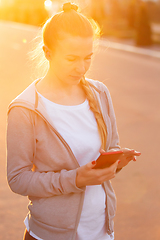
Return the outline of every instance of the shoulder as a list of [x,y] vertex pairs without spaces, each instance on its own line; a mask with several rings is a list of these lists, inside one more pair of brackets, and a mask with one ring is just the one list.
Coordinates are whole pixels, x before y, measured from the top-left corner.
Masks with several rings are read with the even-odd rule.
[[22,107],[27,108],[33,110],[34,110],[35,101],[36,97],[36,86],[35,88],[36,83],[40,80],[36,80],[30,84],[27,88],[14,99],[12,101],[9,105],[8,108],[8,112],[14,107],[19,106],[17,107]]
[[31,124],[33,124],[34,120],[35,116],[34,118],[35,114],[34,111],[31,110],[25,107],[19,106],[13,106],[15,107],[11,107],[8,112],[7,117],[7,123],[11,124],[15,124],[18,129],[19,127],[19,126],[24,124],[25,123],[26,125]]
[[89,84],[91,88],[92,88],[99,93],[104,92],[106,92],[104,93],[108,95],[106,96],[110,96],[109,90],[105,84],[97,80],[93,80],[93,79],[86,78],[86,80]]
[[105,102],[106,105],[110,107],[108,108],[112,108],[113,107],[112,98],[109,90],[105,84],[99,81],[91,79],[86,78],[86,79],[88,82],[90,86],[93,90],[97,98],[102,105],[102,102]]

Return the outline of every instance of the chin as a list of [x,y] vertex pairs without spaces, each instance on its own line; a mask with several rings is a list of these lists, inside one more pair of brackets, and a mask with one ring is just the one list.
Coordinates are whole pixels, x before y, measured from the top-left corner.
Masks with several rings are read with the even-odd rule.
[[80,80],[79,81],[81,80],[83,76],[71,76],[72,79],[76,81]]

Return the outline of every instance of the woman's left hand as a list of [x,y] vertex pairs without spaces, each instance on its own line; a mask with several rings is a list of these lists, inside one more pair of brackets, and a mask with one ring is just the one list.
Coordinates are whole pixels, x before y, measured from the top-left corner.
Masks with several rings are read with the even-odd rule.
[[134,150],[135,149],[121,148],[123,149],[119,149],[123,151],[123,155],[119,158],[120,162],[118,165],[118,166],[117,170],[122,168],[128,164],[131,160],[136,161],[136,157],[141,155],[141,153]]

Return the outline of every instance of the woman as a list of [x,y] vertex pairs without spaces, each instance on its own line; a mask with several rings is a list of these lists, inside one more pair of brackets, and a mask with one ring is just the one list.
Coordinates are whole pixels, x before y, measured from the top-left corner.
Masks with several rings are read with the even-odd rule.
[[77,6],[66,2],[63,6],[63,11],[55,15],[47,21],[43,29],[43,50],[46,58],[49,62],[49,68],[47,74],[41,79],[35,81],[10,104],[8,114],[8,127],[7,136],[8,162],[7,166],[9,187],[15,192],[30,198],[29,212],[25,220],[26,229],[23,240],[35,239],[48,240],[54,239],[59,240],[107,240],[114,239],[113,220],[115,214],[116,202],[115,196],[109,180],[115,177],[115,173],[134,159],[138,153],[133,150],[123,149],[126,154],[108,168],[102,169],[93,169],[96,165],[95,161],[102,151],[115,151],[120,149],[115,117],[111,99],[107,88],[101,82],[85,79],[85,74],[89,68],[93,51],[94,28],[88,19],[77,11]]

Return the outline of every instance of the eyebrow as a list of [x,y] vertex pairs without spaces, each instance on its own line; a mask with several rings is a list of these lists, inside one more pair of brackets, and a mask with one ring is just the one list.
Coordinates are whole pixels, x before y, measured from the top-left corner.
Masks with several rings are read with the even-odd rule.
[[[67,57],[79,57],[79,56],[72,54],[71,55],[67,55]],[[87,57],[89,57],[93,55],[93,51],[92,53],[86,56]]]

